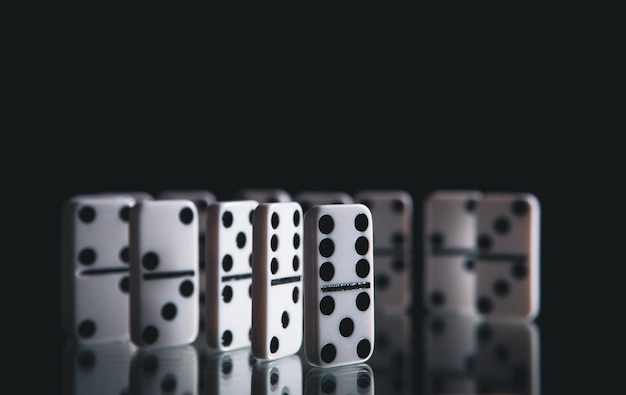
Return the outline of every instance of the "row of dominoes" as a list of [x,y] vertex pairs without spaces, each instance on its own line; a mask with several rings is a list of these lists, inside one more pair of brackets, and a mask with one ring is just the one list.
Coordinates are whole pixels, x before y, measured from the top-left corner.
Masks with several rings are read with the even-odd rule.
[[[178,345],[194,341],[202,328],[207,345],[222,351],[251,345],[257,359],[275,359],[298,352],[304,337],[308,360],[312,365],[333,366],[368,360],[373,350],[374,273],[373,216],[364,204],[312,204],[304,216],[300,203],[293,201],[263,203],[242,197],[236,200],[219,202],[203,191],[171,191],[153,199],[145,195],[109,193],[73,196],[63,208],[63,323],[67,334],[81,342],[104,341],[129,336],[134,343],[142,347]],[[199,293],[204,284],[204,299]],[[383,254],[391,255],[391,246]],[[205,267],[204,279],[199,275]]]
[[430,313],[453,312],[503,319],[512,319],[532,321],[537,317],[540,307],[540,205],[536,196],[529,193],[499,192],[486,192],[475,190],[437,190],[428,195],[424,203],[424,224],[423,263],[424,305]]

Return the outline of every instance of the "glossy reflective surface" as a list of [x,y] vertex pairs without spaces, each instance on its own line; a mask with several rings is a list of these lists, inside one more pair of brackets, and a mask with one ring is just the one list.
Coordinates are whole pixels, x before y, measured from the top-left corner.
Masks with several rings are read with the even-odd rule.
[[453,315],[421,316],[417,320],[412,314],[389,314],[377,313],[375,322],[376,334],[373,356],[367,362],[333,368],[318,368],[310,365],[302,352],[272,361],[255,360],[250,348],[219,352],[208,349],[199,341],[186,346],[152,349],[140,349],[125,341],[86,345],[65,342],[62,354],[62,393],[67,395],[98,394],[311,394],[469,394],[506,393],[537,395],[541,393],[541,351],[540,330],[536,324],[502,321],[486,321],[470,316]]

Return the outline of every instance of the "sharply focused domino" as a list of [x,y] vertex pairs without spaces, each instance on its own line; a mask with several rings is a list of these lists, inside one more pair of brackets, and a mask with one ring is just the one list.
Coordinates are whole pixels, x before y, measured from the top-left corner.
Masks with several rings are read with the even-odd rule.
[[204,329],[206,324],[205,313],[205,304],[206,292],[205,287],[206,283],[205,252],[206,224],[206,211],[209,205],[216,201],[216,196],[210,191],[201,189],[185,190],[174,190],[163,190],[157,194],[157,198],[161,200],[182,199],[190,200],[195,203],[198,212],[199,250],[199,289],[198,296],[200,304],[199,331],[199,336],[203,339],[196,339],[204,341]]
[[129,247],[128,223],[130,211],[136,200],[129,196],[110,194],[108,195],[77,195],[65,202],[62,211],[62,283],[61,287],[62,299],[62,324],[67,336],[79,342],[92,342],[128,339],[129,335]]
[[302,260],[303,216],[301,206],[296,202],[279,202],[277,203],[261,203],[255,210],[253,222],[252,315],[252,351],[256,358],[262,360],[271,360],[297,353],[302,346],[303,332],[303,304],[302,299],[303,287]]
[[207,214],[206,239],[206,315],[207,319],[206,332],[207,345],[213,349],[226,350],[251,346],[252,274],[253,218],[258,202],[249,200],[237,201],[217,202],[208,207]]
[[425,309],[432,313],[444,312],[475,313],[474,307],[476,280],[476,267],[475,263],[476,245],[477,207],[483,194],[479,191],[469,190],[439,190],[431,193],[424,199],[423,242],[423,300]]
[[412,196],[408,192],[401,190],[362,190],[354,194],[355,202],[366,205],[370,210],[373,221],[376,225],[373,229],[373,242],[375,266],[374,275],[376,287],[376,295],[375,304],[377,310],[393,312],[406,312],[412,306],[413,292],[413,219],[414,213]]
[[137,395],[169,394],[198,395],[199,369],[197,350],[191,345],[171,347],[165,347],[153,349],[140,349],[136,350],[131,360],[130,375],[129,380],[130,394]]
[[354,199],[348,193],[341,191],[335,191],[325,190],[321,191],[303,190],[305,191],[300,191],[294,194],[293,199],[301,204],[304,214],[312,206],[323,204],[349,204],[354,203]]
[[320,205],[310,208],[305,215],[304,225],[305,293],[304,309],[305,313],[304,333],[305,343],[305,355],[310,364],[316,366],[337,366],[367,361],[372,354],[374,346],[374,267],[372,241],[373,225],[370,210],[364,204],[344,204],[340,205]]
[[130,223],[131,278],[130,295],[130,322],[131,340],[139,347],[184,345],[194,341],[198,333],[199,309],[199,299],[197,295],[199,284],[198,212],[194,203],[186,199],[178,200],[159,200],[138,202],[131,210]]
[[538,200],[534,195],[526,193],[486,193],[478,205],[477,216],[477,236],[478,258],[476,262],[476,310],[484,316],[533,320],[539,312],[539,272],[540,208]]

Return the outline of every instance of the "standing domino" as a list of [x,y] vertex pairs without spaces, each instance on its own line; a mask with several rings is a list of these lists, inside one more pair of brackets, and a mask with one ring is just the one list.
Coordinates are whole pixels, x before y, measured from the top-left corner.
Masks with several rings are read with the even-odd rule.
[[528,193],[486,193],[478,206],[477,243],[478,248],[476,296],[476,307],[479,313],[485,316],[529,320],[533,320],[539,312],[539,232],[540,206],[536,197]]
[[206,332],[207,345],[213,349],[226,350],[251,346],[252,272],[252,246],[253,216],[258,202],[250,200],[240,201],[215,202],[207,209],[206,244],[206,315],[207,319]]
[[367,361],[372,354],[374,346],[374,290],[373,277],[374,267],[372,241],[373,224],[370,210],[364,204],[344,204],[340,205],[320,205],[310,208],[305,215],[304,225],[305,243],[304,248],[306,285],[304,306],[305,316],[305,355],[310,364],[316,366],[337,366]]
[[198,216],[196,206],[189,200],[159,200],[138,202],[131,210],[130,225],[131,275],[130,300],[130,318],[131,340],[139,347],[184,345],[194,341],[198,333],[199,303],[197,295],[199,283]]
[[362,190],[354,194],[356,202],[366,205],[370,210],[373,220],[376,225],[373,229],[373,237],[374,259],[376,263],[374,277],[376,285],[376,305],[377,311],[402,312],[408,311],[412,305],[413,293],[413,201],[412,197],[408,192],[401,190]]
[[482,195],[481,191],[473,190],[437,190],[427,196],[424,202],[423,276],[424,306],[430,313],[452,312],[474,314],[474,307],[476,280],[475,260],[476,250],[477,207]]
[[302,212],[300,204],[296,202],[279,202],[277,203],[262,203],[255,210],[253,222],[253,249],[252,288],[253,292],[252,309],[252,350],[255,357],[261,360],[271,360],[294,354],[301,348],[303,336],[302,269],[302,239],[303,235]]
[[78,342],[95,342],[129,338],[129,275],[128,224],[130,208],[135,204],[135,200],[129,196],[111,195],[77,195],[65,202],[62,212],[62,323],[67,336]]
[[234,194],[234,200],[254,200],[263,203],[288,202],[293,201],[291,194],[287,191],[281,188],[245,188],[238,191]]
[[354,198],[347,193],[342,191],[331,191],[327,190],[321,191],[306,190],[298,192],[294,195],[294,200],[300,203],[304,213],[312,206],[323,204],[350,204],[354,203]]

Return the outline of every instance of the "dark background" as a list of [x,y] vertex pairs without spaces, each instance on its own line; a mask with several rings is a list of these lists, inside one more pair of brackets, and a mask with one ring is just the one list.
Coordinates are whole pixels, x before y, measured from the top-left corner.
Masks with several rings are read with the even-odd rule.
[[[62,339],[59,320],[60,210],[64,200],[75,194],[105,191],[145,191],[155,194],[164,189],[208,189],[220,199],[230,199],[239,188],[278,187],[293,193],[302,190],[404,189],[412,194],[416,205],[416,241],[420,236],[422,199],[430,190],[444,188],[534,192],[541,205],[541,309],[539,317],[543,393],[613,389],[615,363],[607,358],[623,354],[618,328],[621,268],[621,234],[623,163],[617,137],[624,129],[613,122],[618,106],[609,97],[616,93],[615,48],[609,44],[613,25],[592,26],[560,9],[520,15],[505,9],[489,11],[450,8],[433,14],[396,10],[371,18],[334,18],[324,27],[291,20],[287,29],[264,24],[256,29],[241,29],[246,23],[187,24],[185,20],[144,22],[151,26],[143,31],[132,20],[115,23],[64,15],[54,23],[41,16],[47,29],[21,30],[28,43],[12,59],[16,86],[5,109],[13,121],[4,148],[6,174],[13,187],[4,193],[5,209],[13,220],[7,251],[13,252],[10,265],[18,268],[17,278],[7,280],[8,338],[23,339],[14,365],[30,389],[40,371],[58,371]],[[59,374],[52,374],[45,387],[56,389]],[[416,261],[416,288],[422,270]]]

